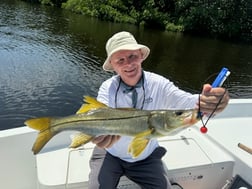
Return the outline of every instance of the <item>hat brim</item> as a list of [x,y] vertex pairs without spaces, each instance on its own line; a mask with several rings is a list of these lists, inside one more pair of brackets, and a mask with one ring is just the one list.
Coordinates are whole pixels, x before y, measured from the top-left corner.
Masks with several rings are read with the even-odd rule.
[[107,57],[103,65],[103,69],[106,71],[112,71],[110,72],[114,71],[114,70],[111,64],[110,63],[110,58],[112,54],[118,51],[123,50],[136,50],[140,49],[143,55],[143,60],[145,60],[148,56],[150,52],[150,50],[147,46],[139,44],[127,44],[129,45],[124,45],[119,47],[115,49],[111,52],[110,53]]

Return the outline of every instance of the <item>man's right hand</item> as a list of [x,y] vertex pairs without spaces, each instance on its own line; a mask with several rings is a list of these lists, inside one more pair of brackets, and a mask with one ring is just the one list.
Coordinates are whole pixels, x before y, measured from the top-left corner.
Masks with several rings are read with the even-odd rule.
[[92,142],[98,146],[98,147],[103,148],[108,148],[112,147],[113,144],[117,142],[120,138],[120,136],[118,135],[101,135],[97,137],[96,136],[93,140],[92,138]]

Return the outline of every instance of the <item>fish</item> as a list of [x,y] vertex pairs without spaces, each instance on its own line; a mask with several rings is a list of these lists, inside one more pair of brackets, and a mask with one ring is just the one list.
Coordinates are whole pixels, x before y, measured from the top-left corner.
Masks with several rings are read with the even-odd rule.
[[63,131],[78,131],[76,135],[73,138],[70,148],[77,148],[91,141],[95,137],[102,135],[109,135],[132,136],[133,138],[128,147],[128,153],[134,158],[138,157],[144,150],[150,139],[170,135],[176,130],[190,126],[194,124],[199,120],[197,109],[173,110],[142,110],[130,108],[111,108],[104,104],[89,96],[84,96],[84,103],[75,114],[63,117],[44,117],[32,118],[25,121],[25,125],[33,129],[38,130],[38,134],[32,148],[34,155],[38,154],[41,150],[54,136]]

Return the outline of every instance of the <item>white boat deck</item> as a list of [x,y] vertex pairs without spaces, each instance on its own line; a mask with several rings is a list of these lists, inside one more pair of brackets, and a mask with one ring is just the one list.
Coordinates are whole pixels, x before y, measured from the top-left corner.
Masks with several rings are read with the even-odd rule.
[[[179,137],[168,138],[164,138],[160,141],[160,145],[164,146],[169,150],[163,159],[169,169],[168,174],[173,182],[180,182],[180,184],[193,183],[199,185],[201,182],[204,186],[208,182],[210,183],[214,181],[217,186],[223,186],[226,179],[232,178],[233,160],[230,156],[214,146],[211,147],[212,152],[208,152],[203,150],[197,140],[190,138],[184,139],[184,137],[178,136]],[[53,188],[61,186],[68,188],[74,188],[78,187],[83,188],[87,187],[89,168],[89,161],[92,151],[92,147],[87,147],[77,150],[72,150],[66,148],[39,154],[36,158],[37,162],[38,177],[40,188]],[[195,185],[189,187],[196,189]],[[190,132],[198,132],[194,130],[189,131]],[[225,178],[224,181],[218,178]],[[218,152],[218,156],[214,153]],[[199,168],[201,170],[195,170]]]
[[[227,109],[222,113],[209,121],[207,126],[209,130],[207,134],[202,134],[199,130],[201,123],[184,130],[173,136],[165,137],[160,139],[160,145],[166,147],[167,152],[163,159],[165,164],[168,169],[167,172],[171,181],[179,183],[185,189],[221,189],[230,182],[234,176],[238,174],[251,185],[252,183],[252,155],[238,147],[238,142],[252,148],[252,139],[251,135],[252,131],[252,99],[250,100],[232,100]],[[0,184],[1,188],[16,189],[46,189],[87,188],[89,168],[89,161],[92,151],[93,145],[90,143],[79,149],[68,149],[67,147],[70,143],[70,132],[61,133],[52,139],[45,147],[39,155],[35,156],[31,153],[31,148],[36,137],[36,132],[26,127],[0,131],[0,147],[1,151],[0,162]],[[133,183],[124,178],[117,188],[139,188]]]

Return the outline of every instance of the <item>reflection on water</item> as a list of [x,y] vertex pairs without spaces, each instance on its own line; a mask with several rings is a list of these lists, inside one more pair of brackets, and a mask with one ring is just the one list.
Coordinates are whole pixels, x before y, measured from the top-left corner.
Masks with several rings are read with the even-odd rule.
[[0,4],[0,124],[2,129],[22,126],[25,119],[32,117],[49,115],[62,116],[72,114],[78,109],[82,102],[82,95],[88,95],[95,96],[102,81],[112,75],[103,71],[101,66],[105,58],[105,51],[104,46],[107,39],[115,32],[125,30],[132,32],[140,42],[148,45],[151,49],[151,54],[144,64],[144,69],[156,72],[169,78],[182,88],[194,92],[200,91],[201,85],[211,74],[216,73],[224,66],[228,67],[232,72],[229,82],[229,90],[232,98],[252,98],[252,45],[233,44],[210,39],[187,36],[171,33],[140,28],[125,24],[114,24],[74,14],[63,10],[15,1],[2,0]]

